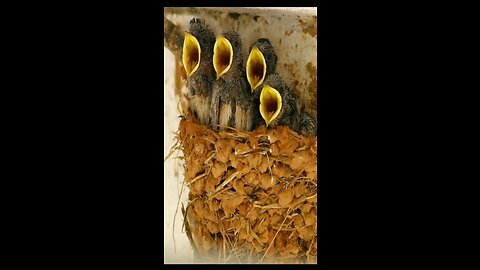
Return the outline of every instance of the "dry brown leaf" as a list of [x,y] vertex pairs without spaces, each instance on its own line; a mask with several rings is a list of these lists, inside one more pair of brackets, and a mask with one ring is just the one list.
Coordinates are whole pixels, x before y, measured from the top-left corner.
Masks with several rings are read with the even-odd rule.
[[286,232],[281,231],[281,232],[278,233],[276,238],[275,239],[275,248],[280,252],[282,252],[285,248],[287,241],[287,237]]
[[210,233],[215,234],[220,232],[220,228],[217,222],[213,221],[208,221],[206,225]]
[[209,177],[211,178],[207,178],[205,182],[204,191],[208,193],[210,193],[214,191],[215,189],[215,182],[217,181],[213,180],[215,178]]
[[231,146],[229,141],[224,139],[220,139],[222,140],[218,140],[216,144],[216,159],[221,162],[226,163],[229,161],[229,157],[232,150],[231,151]]
[[244,164],[238,159],[236,155],[232,152],[229,157],[231,164],[231,166],[238,169],[239,166]]
[[260,163],[257,168],[260,173],[264,173],[267,172],[268,169],[270,165],[268,161],[269,159],[265,157],[263,157]]
[[306,176],[310,179],[314,180],[315,184],[317,181],[316,182],[317,178],[317,171],[312,171],[308,172]]
[[308,151],[299,151],[301,152],[297,152],[294,158],[292,158],[292,162],[290,164],[291,169],[297,172],[302,170],[306,168],[305,167],[310,161],[312,157]]
[[278,177],[279,178],[286,177],[286,178],[290,177],[293,173],[288,167],[280,163],[275,163],[277,164],[273,164],[272,169],[272,173]]
[[278,145],[276,144],[272,144],[270,150],[271,148],[271,155],[274,156],[279,156],[280,154],[280,150]]
[[290,206],[288,205],[292,202],[294,195],[294,191],[291,189],[287,189],[280,192],[280,194],[278,196],[278,200],[279,204],[283,207]]
[[307,198],[307,202],[311,204],[315,204],[316,206],[317,202],[317,196],[311,196]]
[[293,220],[295,228],[299,228],[305,225],[303,217],[301,215],[297,214],[298,215],[293,216]]
[[214,198],[215,199],[209,200],[207,202],[208,207],[211,212],[215,212],[219,210],[221,206],[220,203],[220,201]]
[[267,243],[269,239],[269,231],[265,229],[265,230],[258,235],[260,239],[263,244]]
[[198,164],[193,162],[192,161],[190,165],[186,167],[185,172],[186,182],[188,183],[196,177],[204,168]]
[[237,171],[239,172],[239,173],[237,177],[242,177],[249,173],[252,170],[251,167],[245,164],[244,165],[239,167]]
[[262,155],[258,153],[254,153],[247,156],[247,160],[251,167],[255,168],[255,167],[259,166],[259,165],[262,161]]
[[292,156],[294,152],[295,149],[299,147],[299,145],[296,141],[292,140],[287,140],[281,145],[279,145],[280,149],[280,153],[285,155]]
[[240,195],[246,195],[244,185],[245,187],[245,184],[242,179],[237,178],[232,181],[233,186],[236,192]]
[[269,142],[272,144],[276,142],[278,140],[279,136],[279,132],[275,129],[269,129],[267,132]]
[[266,190],[270,188],[275,185],[274,179],[273,176],[272,176],[268,174],[260,174],[259,178],[260,184],[261,187]]
[[316,231],[314,226],[306,226],[302,227],[296,228],[300,238],[306,241],[309,241],[313,239],[316,235]]
[[251,186],[247,185],[246,187],[245,185],[245,193],[249,196],[251,196],[252,195],[254,190]]
[[214,178],[218,178],[222,177],[227,170],[227,165],[223,163],[217,162],[213,165],[211,172]]
[[297,197],[297,198],[301,196],[306,194],[307,186],[303,183],[296,183],[294,187],[295,197]]
[[313,207],[313,205],[309,204],[304,204],[299,207],[303,215],[304,213],[304,215],[310,212]]
[[247,213],[246,218],[248,218],[248,219],[253,221],[254,220],[258,219],[258,213],[259,213],[257,208],[254,208],[252,209]]
[[316,222],[316,211],[315,211],[312,209],[308,214],[304,215],[302,216],[304,216],[305,224],[308,225],[314,225]]
[[241,221],[239,217],[237,217],[233,218],[230,222],[230,226],[226,228],[233,229],[235,231],[239,230],[242,226],[242,225]]
[[253,204],[251,202],[247,201],[245,202],[243,202],[239,207],[239,212],[242,216],[246,216],[251,209],[253,208]]
[[202,178],[197,180],[190,185],[190,190],[193,194],[197,195],[201,195],[204,192],[205,188],[205,178]]
[[214,214],[215,213],[211,211],[207,208],[204,208],[203,212],[202,210],[202,215],[201,215],[204,219],[212,221],[216,221],[217,219]]
[[252,146],[251,148],[248,144],[236,144],[234,148],[235,153],[236,155],[240,155],[240,154],[248,152],[252,150]]
[[193,152],[197,155],[195,156],[200,157],[205,156],[206,151],[206,147],[204,142],[202,141],[198,141],[195,145],[193,149]]
[[311,157],[310,162],[307,163],[305,167],[305,171],[308,172],[315,172],[316,174],[317,170],[317,161],[315,156],[311,155]]
[[244,201],[244,196],[238,195],[236,196],[231,197],[227,200],[224,200],[222,201],[222,205],[224,210],[227,215],[232,214],[236,211],[237,207]]
[[251,185],[251,184],[256,177],[257,179],[257,173],[255,171],[251,171],[245,175],[244,176],[243,178],[247,184]]
[[283,220],[283,217],[277,214],[275,214],[271,216],[269,220],[270,225],[272,225],[274,227],[279,226]]

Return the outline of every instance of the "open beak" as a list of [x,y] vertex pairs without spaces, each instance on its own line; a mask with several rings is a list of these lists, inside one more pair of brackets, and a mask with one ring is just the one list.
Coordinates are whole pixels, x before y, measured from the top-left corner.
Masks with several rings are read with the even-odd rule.
[[217,75],[217,79],[219,78],[229,70],[232,64],[233,60],[233,48],[231,44],[227,39],[220,35],[216,39],[216,41],[214,45],[213,64],[215,70]]
[[254,46],[249,55],[246,65],[246,69],[247,79],[251,87],[252,93],[258,86],[262,84],[263,80],[265,79],[266,71],[266,62],[264,57],[260,50],[255,47]]
[[279,92],[275,89],[270,86],[265,85],[262,90],[260,97],[260,105],[259,107],[262,118],[264,119],[267,127],[278,115],[281,109],[282,105],[282,98]]
[[200,45],[198,41],[194,36],[187,32],[186,32],[183,46],[183,50],[182,59],[183,65],[186,71],[187,79],[198,69],[200,61],[201,55],[201,49]]

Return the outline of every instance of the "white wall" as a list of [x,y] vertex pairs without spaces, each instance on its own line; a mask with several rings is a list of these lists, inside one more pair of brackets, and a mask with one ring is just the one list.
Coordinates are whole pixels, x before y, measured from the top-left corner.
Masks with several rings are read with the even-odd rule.
[[[188,240],[185,234],[181,232],[183,219],[180,206],[175,219],[175,230],[173,227],[173,222],[181,188],[182,188],[183,174],[179,161],[172,158],[182,153],[174,153],[164,164],[164,263],[192,263],[192,249]],[[164,158],[168,155],[170,148],[175,144],[174,135],[178,128],[180,113],[176,107],[177,102],[174,94],[175,64],[175,60],[173,55],[169,50],[164,48],[164,103],[164,116],[165,120],[164,133]],[[188,189],[185,189],[181,199],[185,205],[188,197]],[[174,243],[174,236],[175,238],[175,246]]]

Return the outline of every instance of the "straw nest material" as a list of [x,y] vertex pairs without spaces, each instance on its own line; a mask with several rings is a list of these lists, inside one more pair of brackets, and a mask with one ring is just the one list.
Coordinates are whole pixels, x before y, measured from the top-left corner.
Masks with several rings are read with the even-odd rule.
[[180,121],[177,139],[183,152],[185,163],[185,181],[189,189],[189,202],[183,211],[185,228],[197,258],[208,259],[224,263],[317,263],[317,137],[304,137],[284,126],[278,126],[274,129],[267,129],[263,124],[251,132],[241,131],[232,129],[216,132],[203,125],[197,124],[191,117]]

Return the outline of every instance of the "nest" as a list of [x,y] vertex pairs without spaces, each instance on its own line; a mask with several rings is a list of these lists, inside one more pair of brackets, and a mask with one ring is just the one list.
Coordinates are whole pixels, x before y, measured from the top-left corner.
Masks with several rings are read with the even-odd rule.
[[188,205],[182,209],[184,217],[184,226],[197,259],[227,263],[317,263],[317,137],[304,137],[284,126],[278,126],[274,129],[267,129],[263,124],[251,132],[232,129],[217,132],[195,122],[191,117],[180,121],[177,137],[185,162],[185,182],[189,188]]

